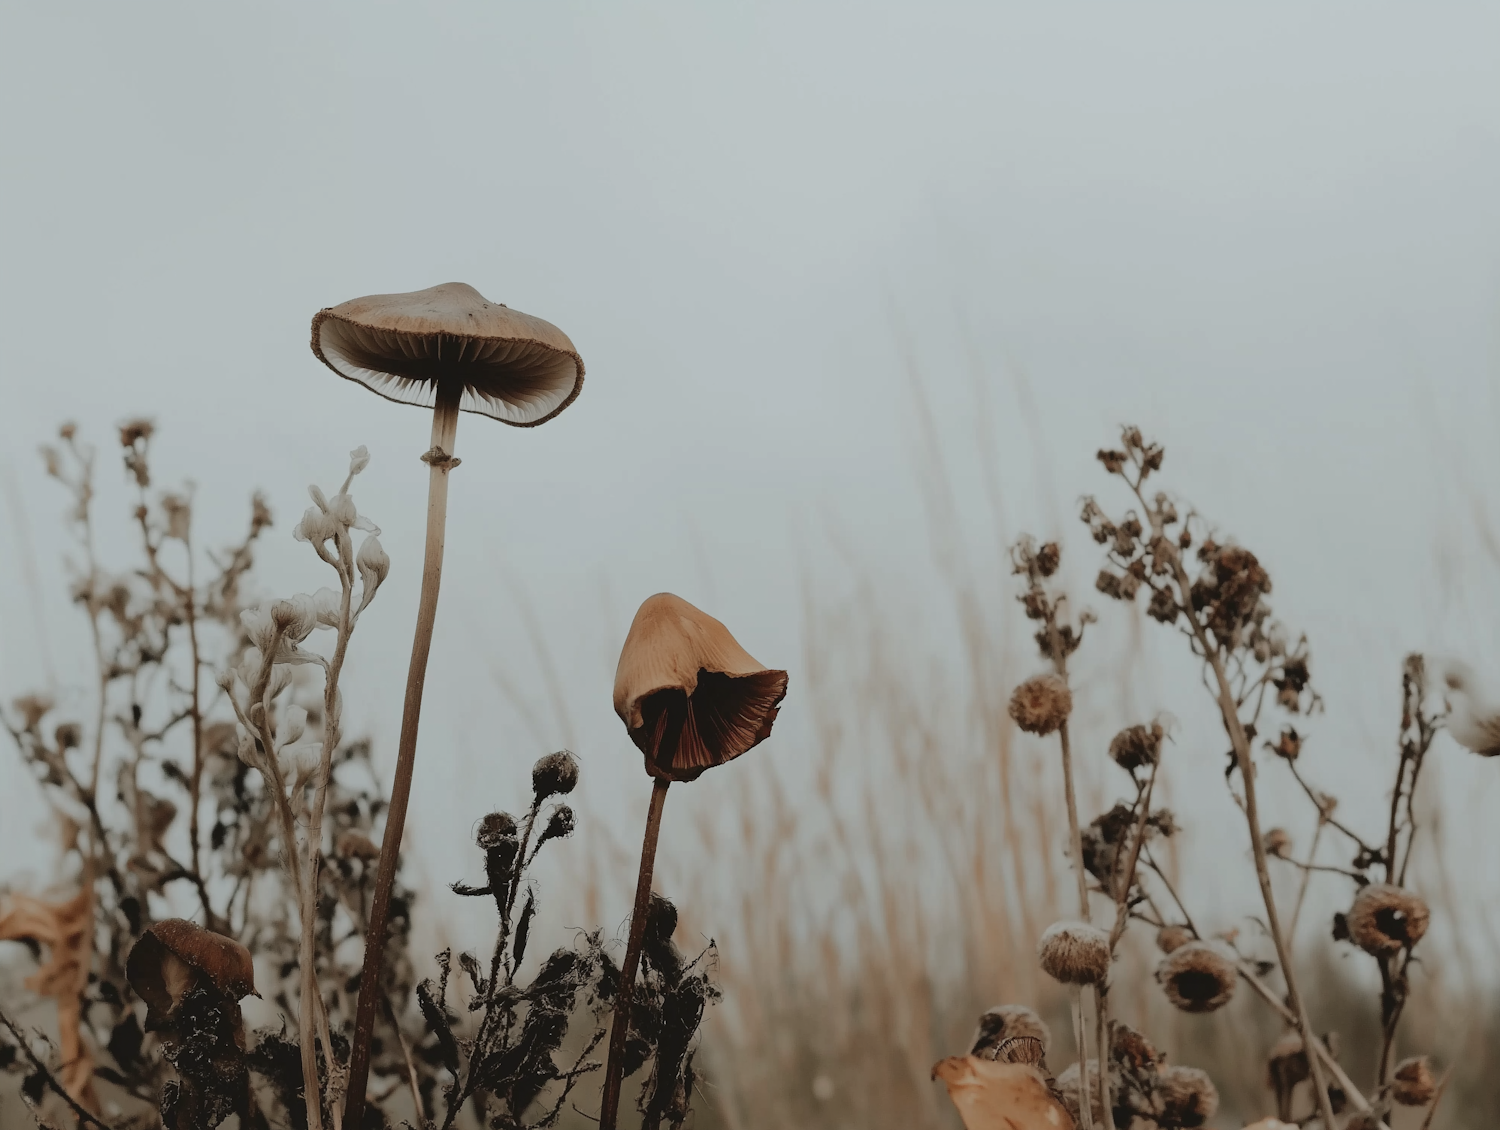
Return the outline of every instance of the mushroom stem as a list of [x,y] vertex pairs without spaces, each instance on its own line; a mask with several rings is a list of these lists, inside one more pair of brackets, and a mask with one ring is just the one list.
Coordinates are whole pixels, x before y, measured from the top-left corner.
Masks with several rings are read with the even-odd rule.
[[649,905],[655,857],[664,802],[670,781],[655,777],[648,813],[629,937],[622,969],[610,1039],[600,1116],[600,1130],[616,1130],[625,1045],[629,1027],[629,1014]]
[[424,684],[438,600],[443,559],[449,471],[459,463],[452,456],[463,384],[445,381],[438,386],[430,449],[422,458],[430,467],[428,512],[424,564],[419,607],[405,693],[396,772],[389,803],[373,898],[369,915],[349,1071],[345,1126],[363,1126],[371,1039],[380,992],[380,976],[387,931],[390,902],[409,799]]

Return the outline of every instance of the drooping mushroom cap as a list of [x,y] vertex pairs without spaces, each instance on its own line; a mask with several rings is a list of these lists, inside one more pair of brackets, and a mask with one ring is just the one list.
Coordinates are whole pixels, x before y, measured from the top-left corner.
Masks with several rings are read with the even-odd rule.
[[145,932],[133,948],[127,960],[127,977],[132,987],[148,1005],[148,1024],[161,1021],[192,988],[205,981],[234,1002],[255,994],[253,961],[249,950],[237,941],[181,919],[168,919],[156,923]]
[[638,610],[621,652],[614,690],[614,708],[644,755],[648,774],[671,781],[686,781],[749,750],[769,736],[788,682],[786,671],[765,669],[739,645],[723,624],[675,595],[663,593],[648,598]]
[[584,376],[584,364],[569,338],[553,324],[490,301],[469,285],[454,282],[410,293],[364,296],[321,311],[313,318],[311,345],[314,354],[340,376],[357,381],[389,399],[429,407],[435,404],[438,382],[462,382],[461,408],[521,427],[537,426],[558,414],[579,395]]

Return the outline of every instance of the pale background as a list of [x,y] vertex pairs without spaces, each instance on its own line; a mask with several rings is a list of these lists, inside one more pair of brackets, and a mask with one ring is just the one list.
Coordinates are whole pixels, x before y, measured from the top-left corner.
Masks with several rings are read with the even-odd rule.
[[[394,572],[359,634],[346,679],[349,729],[369,731],[390,766],[419,571],[428,418],[335,379],[306,348],[310,315],[342,299],[459,279],[570,332],[590,373],[577,404],[535,432],[464,417],[413,810],[415,862],[437,882],[475,870],[468,830],[488,807],[517,804],[533,757],[567,744],[584,758],[587,807],[632,841],[648,788],[609,704],[614,657],[636,603],[653,591],[675,590],[727,621],[754,655],[793,673],[783,723],[757,759],[776,759],[793,778],[808,727],[798,702],[804,604],[868,578],[920,671],[961,662],[921,485],[932,464],[917,421],[926,402],[977,569],[991,571],[995,608],[1007,599],[985,479],[999,481],[1008,527],[1064,534],[1076,588],[1088,592],[1094,554],[1073,515],[1080,493],[1108,490],[1091,453],[1130,420],[1167,442],[1169,481],[1265,559],[1285,619],[1309,631],[1328,714],[1314,725],[1324,776],[1378,796],[1393,740],[1400,656],[1413,647],[1495,657],[1495,573],[1474,530],[1494,482],[1500,245],[1500,13],[1483,5],[443,4],[49,5],[9,2],[0,13],[0,504],[0,693],[88,681],[85,637],[66,601],[59,495],[33,453],[65,418],[101,446],[105,555],[125,553],[124,487],[113,466],[112,426],[135,413],[156,417],[158,482],[196,481],[200,531],[213,543],[239,531],[252,485],[266,489],[278,517],[257,576],[278,596],[327,583],[316,561],[289,537],[309,481],[336,486],[349,448],[368,443],[374,458],[356,496],[384,530]],[[1220,806],[1220,737],[1169,657],[1165,674],[1142,675],[1112,724],[1166,708],[1182,718],[1179,796]],[[1476,858],[1494,858],[1500,770],[1441,742],[1437,797]],[[0,789],[0,878],[41,887],[51,878],[30,786],[9,768]],[[1239,829],[1211,819],[1196,832],[1204,855]],[[624,889],[602,912],[610,928],[627,912]],[[538,640],[558,675],[549,689]]]

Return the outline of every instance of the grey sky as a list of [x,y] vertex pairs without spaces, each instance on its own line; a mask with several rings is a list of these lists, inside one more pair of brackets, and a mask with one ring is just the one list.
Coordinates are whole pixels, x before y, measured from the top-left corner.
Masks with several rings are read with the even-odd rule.
[[[265,487],[280,518],[260,577],[278,594],[326,583],[290,532],[308,481],[337,482],[349,447],[366,442],[375,458],[358,491],[396,562],[349,675],[351,709],[389,748],[416,590],[428,419],[332,378],[306,348],[312,312],[350,297],[457,280],[565,328],[589,366],[582,398],[556,421],[528,433],[465,416],[428,713],[415,817],[446,860],[534,754],[572,741],[605,778],[641,783],[608,704],[613,652],[639,599],[666,588],[710,606],[760,659],[792,667],[794,720],[803,576],[840,583],[830,529],[889,594],[894,622],[940,652],[947,638],[913,465],[913,400],[904,357],[919,367],[976,553],[994,560],[976,431],[991,434],[1011,524],[1067,533],[1083,587],[1090,547],[1071,517],[1078,493],[1104,487],[1089,458],[1123,420],[1139,421],[1168,442],[1170,481],[1267,559],[1283,614],[1315,635],[1332,742],[1349,751],[1391,739],[1399,656],[1413,647],[1454,647],[1493,660],[1495,608],[1459,484],[1493,482],[1500,229],[1500,14],[1483,5],[494,4],[8,5],[0,17],[0,472],[22,503],[46,591],[42,648],[8,501],[0,557],[0,685],[8,696],[39,677],[43,653],[66,675],[81,642],[58,583],[57,499],[32,452],[67,417],[109,451],[111,425],[131,413],[157,417],[159,481],[197,480],[204,532],[221,541],[240,526],[249,487]],[[547,703],[520,607],[523,594],[564,671],[566,724]],[[530,727],[495,692],[492,663],[541,703]],[[1455,790],[1495,798],[1493,768],[1451,758]],[[0,798],[0,842],[25,841],[28,818]],[[473,812],[450,813],[445,790],[478,780]],[[124,497],[109,470],[104,508]]]

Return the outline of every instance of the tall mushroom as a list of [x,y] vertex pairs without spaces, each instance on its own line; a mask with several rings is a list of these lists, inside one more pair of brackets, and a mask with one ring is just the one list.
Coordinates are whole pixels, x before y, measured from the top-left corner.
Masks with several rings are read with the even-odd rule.
[[421,457],[430,467],[427,527],[420,601],[404,701],[397,762],[368,927],[350,1064],[345,1125],[362,1126],[369,1055],[392,887],[409,797],[424,681],[438,598],[443,554],[449,472],[460,462],[452,455],[459,411],[473,412],[518,427],[538,426],[557,415],[578,396],[584,377],[584,364],[569,338],[553,324],[490,301],[465,283],[450,283],[411,293],[367,296],[321,310],[312,320],[311,345],[314,354],[335,372],[394,401],[430,407],[434,410],[430,449]]
[[655,854],[666,790],[673,781],[692,781],[709,769],[738,757],[768,737],[787,688],[787,672],[764,668],[740,646],[723,624],[675,595],[663,593],[648,598],[639,608],[621,651],[614,691],[614,708],[645,760],[645,768],[653,781],[631,924],[612,1027],[600,1118],[600,1130],[615,1130],[631,1001],[649,905]]

